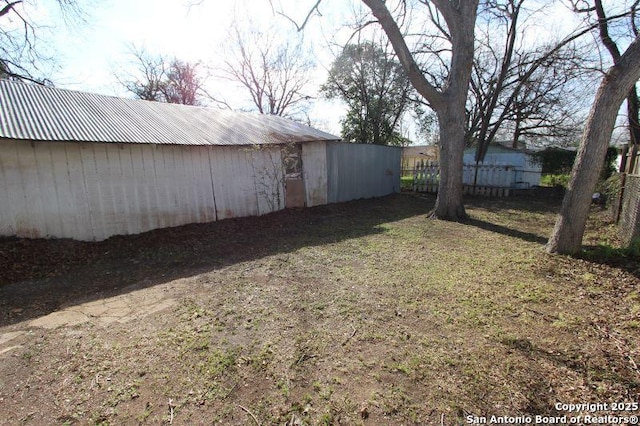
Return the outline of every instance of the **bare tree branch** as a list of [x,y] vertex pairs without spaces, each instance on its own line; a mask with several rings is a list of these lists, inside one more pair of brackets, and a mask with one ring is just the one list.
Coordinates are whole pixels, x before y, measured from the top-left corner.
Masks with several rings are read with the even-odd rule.
[[314,65],[304,51],[302,42],[292,43],[288,41],[281,43],[277,42],[273,33],[263,33],[253,29],[244,35],[236,25],[229,40],[231,45],[229,50],[235,54],[226,60],[222,75],[229,80],[238,82],[244,87],[253,104],[260,113],[284,116],[291,116],[302,110],[310,97],[304,93],[310,78],[309,74]]
[[603,44],[607,49],[610,53],[615,63],[621,58],[621,54],[615,42],[610,37],[608,27],[607,20],[601,0],[595,0],[595,4],[594,8],[596,12],[598,20],[598,27],[601,39]]
[[[322,0],[317,0],[314,6],[310,9],[301,25],[294,20],[286,14],[280,11],[276,12],[278,15],[282,16],[288,20],[293,23],[297,30],[299,32],[303,31],[312,16],[316,12],[318,16],[323,16],[319,10],[319,6]],[[272,5],[272,11],[273,9],[273,3]]]
[[436,109],[440,107],[444,104],[444,97],[437,89],[426,80],[407,45],[403,35],[394,19],[385,5],[381,0],[362,0],[371,10],[373,14],[378,20],[388,37],[393,46],[400,61],[404,66],[410,80],[418,92]]
[[[0,18],[12,21],[14,25],[19,25],[21,29],[2,30],[0,40],[0,77],[22,80],[43,84],[52,84],[48,78],[36,76],[42,73],[41,68],[45,64],[54,62],[55,58],[44,56],[44,51],[37,46],[42,28],[37,26],[22,9],[30,4],[20,0],[0,0],[3,4],[0,9]],[[81,11],[77,4],[76,0],[56,0],[64,17],[70,16],[77,17],[81,16]]]
[[7,4],[1,9],[0,10],[0,17],[1,17],[7,14],[13,9],[15,5],[22,3],[22,0],[17,0],[19,1],[10,2]]

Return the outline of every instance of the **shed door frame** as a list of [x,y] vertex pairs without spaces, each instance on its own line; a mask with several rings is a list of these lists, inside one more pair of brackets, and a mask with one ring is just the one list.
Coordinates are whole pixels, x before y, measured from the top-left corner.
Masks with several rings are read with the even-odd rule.
[[306,207],[306,199],[302,157],[302,147],[300,143],[292,143],[281,146],[285,176],[285,207],[289,208]]

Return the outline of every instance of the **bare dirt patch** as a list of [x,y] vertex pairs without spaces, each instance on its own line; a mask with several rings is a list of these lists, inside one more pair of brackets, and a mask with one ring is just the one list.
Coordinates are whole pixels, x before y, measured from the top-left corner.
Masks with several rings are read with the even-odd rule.
[[557,202],[543,203],[525,199],[469,201],[470,222],[463,224],[426,219],[434,199],[399,196],[157,231],[136,236],[118,237],[99,243],[8,239],[0,240],[0,283],[0,403],[4,411],[0,424],[385,424],[460,424],[469,416],[564,415],[553,407],[557,403],[638,401],[640,389],[640,273],[638,261],[615,248],[615,230],[602,212],[594,212],[586,242],[593,247],[578,258],[546,255],[542,247],[553,223]]

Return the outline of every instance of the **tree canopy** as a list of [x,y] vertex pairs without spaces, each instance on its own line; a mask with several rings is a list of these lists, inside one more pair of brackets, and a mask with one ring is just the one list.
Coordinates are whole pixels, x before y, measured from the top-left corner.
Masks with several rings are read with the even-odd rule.
[[[532,154],[533,160],[541,166],[543,174],[566,174],[570,173],[576,158],[577,151],[573,150],[569,150],[557,147],[550,147]],[[615,171],[615,164],[618,154],[618,149],[610,145],[606,152],[605,159],[601,175],[601,179],[606,179],[612,175]]]
[[347,104],[347,114],[341,121],[343,139],[350,142],[379,144],[384,145],[404,145],[408,141],[398,131],[399,124],[411,101],[409,96],[412,92],[412,87],[400,63],[381,46],[369,41],[346,45],[331,66],[327,81],[321,88],[321,92],[328,98],[339,98]]

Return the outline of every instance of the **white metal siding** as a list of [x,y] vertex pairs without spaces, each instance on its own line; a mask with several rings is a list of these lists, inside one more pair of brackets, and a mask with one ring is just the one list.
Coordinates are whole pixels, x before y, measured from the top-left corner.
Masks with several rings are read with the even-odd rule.
[[[484,161],[479,164],[483,166],[513,166],[515,170],[509,176],[510,181],[502,183],[497,182],[495,183],[487,182],[488,185],[511,187],[525,187],[536,186],[540,184],[542,166],[533,161],[530,155],[524,152],[491,152],[491,149],[486,155]],[[475,152],[471,151],[467,151],[464,155],[463,161],[465,165],[475,167]],[[473,177],[467,179],[467,174],[465,174],[465,184],[473,184]],[[481,186],[485,183],[475,182]]]
[[328,192],[327,185],[327,153],[326,142],[322,141],[317,142],[302,144],[302,159],[306,198],[305,202],[308,207],[327,204],[327,196]]
[[400,184],[401,148],[386,146],[366,144],[346,144],[327,142],[328,203],[343,202],[361,198],[367,198],[383,196],[399,192]]
[[[261,177],[260,172],[276,166],[281,168],[280,148],[276,146],[254,150],[244,147],[182,146],[156,145],[7,141],[1,141],[0,149],[0,235],[30,237],[59,237],[86,240],[101,240],[113,235],[138,233],[158,228],[213,221],[217,219],[265,214],[284,207],[284,190],[282,180],[272,181]],[[267,198],[275,194],[277,199],[272,201]],[[277,176],[278,170],[269,175]]]
[[[282,179],[277,181],[264,175],[274,176],[278,173],[282,173],[280,146],[259,148],[243,147],[219,147],[210,149],[210,167],[211,179],[214,185],[215,203],[217,210],[217,219],[248,216],[261,215],[283,208],[284,204],[284,192]],[[277,199],[272,202],[268,202],[264,199],[268,194],[277,194]]]
[[[57,237],[84,240],[103,240],[113,235],[138,233],[158,228],[213,221],[220,219],[266,214],[285,207],[284,173],[281,147],[276,145],[256,147],[242,146],[194,146],[21,141],[5,140],[0,143],[0,235],[28,237]],[[302,154],[307,206],[385,195],[399,190],[400,149],[367,145],[342,144],[320,141],[303,144]]]
[[255,148],[251,150],[251,163],[253,170],[253,178],[254,184],[253,188],[257,200],[258,214],[262,215],[285,208],[285,189],[284,184],[285,172],[283,166],[282,154],[280,146],[264,146],[266,147]]

